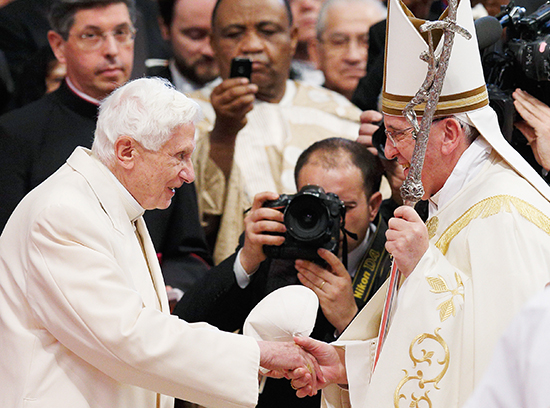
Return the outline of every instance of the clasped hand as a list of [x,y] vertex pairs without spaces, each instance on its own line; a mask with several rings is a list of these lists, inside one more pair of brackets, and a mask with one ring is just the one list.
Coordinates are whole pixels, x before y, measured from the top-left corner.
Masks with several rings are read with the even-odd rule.
[[262,355],[261,366],[270,370],[266,375],[275,378],[285,377],[291,381],[291,386],[296,390],[296,394],[299,398],[316,395],[319,390],[332,383],[345,384],[347,380],[345,369],[344,351],[326,343],[303,337],[294,337],[295,344],[270,342],[259,342]]

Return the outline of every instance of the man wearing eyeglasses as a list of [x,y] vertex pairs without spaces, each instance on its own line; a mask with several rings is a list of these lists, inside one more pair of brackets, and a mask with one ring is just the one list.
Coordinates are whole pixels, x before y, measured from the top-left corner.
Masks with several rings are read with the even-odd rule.
[[[404,177],[419,173],[415,186],[422,185],[421,198],[429,201],[428,219],[425,224],[411,206],[397,207],[388,224],[386,247],[401,274],[394,291],[378,292],[343,332],[337,347],[298,340],[299,344],[307,347],[328,366],[324,371],[332,384],[324,389],[326,406],[381,407],[429,406],[458,408],[463,406],[489,364],[491,354],[501,334],[526,301],[544,288],[550,278],[550,189],[546,183],[506,140],[500,132],[496,113],[490,107],[477,45],[470,3],[461,1],[456,7],[456,25],[473,34],[470,39],[455,35],[449,55],[446,73],[433,75],[443,83],[430,113],[430,103],[413,106],[418,118],[429,134],[421,172],[414,171],[419,162],[413,151],[422,140],[420,134],[405,117],[403,112],[416,93],[423,90],[424,81],[431,74],[425,61],[419,58],[431,45],[420,33],[418,21],[400,0],[389,0],[388,5],[388,23],[382,99],[382,109],[387,138],[384,150],[386,157],[402,166]],[[305,384],[297,379],[291,384],[297,389]],[[364,123],[362,137],[372,124]],[[372,113],[365,113],[362,119],[375,118]],[[425,126],[431,112],[435,119]]]
[[[27,106],[4,115],[0,119],[0,232],[23,196],[57,170],[77,146],[91,147],[100,101],[129,80],[133,67],[136,8],[134,0],[54,0],[49,15],[51,29],[48,34],[48,40],[58,60],[67,65],[67,76],[60,89]],[[145,217],[157,250],[162,257],[162,265],[166,283],[184,292],[196,277],[208,269],[209,254],[199,221],[194,186],[186,184],[177,190],[174,205],[165,211],[148,211]],[[181,291],[173,294],[181,298]],[[183,266],[188,273],[182,274]]]
[[386,9],[379,0],[329,0],[322,5],[317,24],[317,32],[315,40],[309,42],[309,53],[317,66],[323,73],[325,79],[324,86],[343,95],[350,100],[361,77],[365,76],[368,51],[368,30],[370,26],[386,18]]

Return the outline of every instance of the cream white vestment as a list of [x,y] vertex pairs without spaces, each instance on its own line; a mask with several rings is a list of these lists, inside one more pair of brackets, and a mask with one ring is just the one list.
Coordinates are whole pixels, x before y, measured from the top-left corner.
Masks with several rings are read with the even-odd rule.
[[502,332],[524,303],[542,288],[550,279],[550,203],[493,150],[477,175],[470,179],[461,189],[438,208],[438,212],[427,221],[431,245],[414,270],[400,287],[394,316],[376,368],[371,375],[379,319],[385,293],[379,293],[359,314],[342,336],[345,345],[349,392],[332,384],[325,391],[323,405],[331,407],[350,405],[355,408],[427,406],[440,407],[462,407],[487,367],[494,346]]
[[[109,171],[85,149],[78,147],[60,169],[23,199],[8,222],[0,238],[0,387],[0,407],[19,408],[173,408],[173,396],[209,407],[254,407],[257,401],[258,389],[259,347],[254,339],[222,332],[206,324],[191,324],[170,315],[166,292],[158,260],[141,216],[143,209],[119,187]],[[136,220],[142,241],[141,246],[134,225]]]

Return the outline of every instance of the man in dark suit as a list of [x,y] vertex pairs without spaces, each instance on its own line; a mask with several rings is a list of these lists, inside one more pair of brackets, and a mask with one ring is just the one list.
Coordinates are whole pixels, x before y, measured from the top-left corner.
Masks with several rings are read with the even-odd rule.
[[[47,34],[50,28],[48,20],[48,12],[54,0],[18,0],[0,8],[0,49],[4,52],[13,80],[17,83],[20,77],[26,75],[25,69],[35,61],[31,60],[33,56],[45,47],[49,47]],[[137,29],[134,50],[135,54],[133,69],[131,77],[135,78],[143,76],[145,72],[146,59],[168,58],[169,50],[161,36],[157,20],[158,12],[156,2],[149,0],[135,0],[136,7],[134,23]],[[19,101],[15,101],[5,108],[10,110],[19,107]]]
[[[324,248],[317,252],[326,263],[324,267],[311,261],[267,258],[263,251],[263,245],[282,245],[284,237],[272,233],[283,233],[286,229],[283,223],[283,215],[278,209],[263,207],[264,202],[278,198],[276,193],[268,192],[257,194],[245,221],[244,245],[233,255],[215,267],[188,292],[175,308],[174,313],[189,322],[206,321],[223,330],[232,331],[240,329],[252,308],[269,293],[283,286],[301,283],[314,291],[319,299],[320,306],[312,337],[326,341],[334,341],[385,280],[389,270],[389,254],[384,250],[386,223],[377,215],[382,199],[379,191],[382,169],[378,159],[359,143],[339,138],[331,138],[317,142],[304,151],[298,160],[295,171],[295,177],[298,190],[307,185],[318,185],[328,192],[336,193],[346,206],[345,224],[350,233],[356,234],[355,239],[348,237],[347,256],[347,268],[339,257]],[[319,397],[298,399],[286,381],[268,379],[259,400],[259,407],[318,407],[320,403]],[[340,245],[340,258],[347,247]]]
[[[67,78],[58,90],[23,108],[10,112],[0,118],[0,231],[23,196],[57,170],[77,146],[91,147],[99,102],[115,89],[129,80],[132,69],[135,31],[132,16],[136,15],[133,0],[87,0],[75,1],[59,0],[54,3],[51,13],[52,30],[47,34],[50,44],[57,58],[67,64]],[[182,292],[188,289],[196,278],[207,270],[210,257],[199,222],[194,186],[185,184],[177,192],[173,204],[168,210],[147,212],[145,217],[149,227],[153,241],[161,259],[167,285],[178,288]]]

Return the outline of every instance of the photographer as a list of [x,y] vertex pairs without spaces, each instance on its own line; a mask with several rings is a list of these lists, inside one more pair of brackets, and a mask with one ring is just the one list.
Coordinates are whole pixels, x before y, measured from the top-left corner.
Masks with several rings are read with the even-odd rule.
[[[264,252],[264,245],[282,245],[286,238],[274,233],[284,233],[286,229],[282,211],[265,206],[266,201],[275,200],[280,196],[271,192],[260,193],[255,196],[254,203],[245,220],[244,244],[240,250],[214,268],[185,295],[175,308],[174,313],[187,321],[205,320],[223,330],[232,331],[240,329],[252,308],[269,293],[283,286],[301,283],[314,291],[319,300],[320,306],[312,337],[331,342],[349,323],[385,280],[389,270],[389,257],[384,248],[386,225],[377,215],[382,199],[379,191],[382,169],[379,160],[359,143],[339,138],[332,138],[315,143],[302,153],[295,168],[295,179],[298,190],[308,185],[318,185],[328,192],[336,193],[346,206],[345,225],[349,232],[357,235],[357,239],[348,238],[348,264],[347,271],[341,259],[327,249],[321,249],[317,252],[326,263],[326,268],[315,262],[300,260],[267,258]],[[297,399],[288,382],[268,379],[264,390],[259,399],[259,407],[273,406],[320,407],[320,398]],[[340,233],[340,258],[342,250],[343,233]],[[377,267],[370,269],[374,263]]]
[[544,168],[543,173],[547,174],[550,169],[550,107],[528,93],[520,89],[516,89],[512,95],[514,99],[514,107],[524,120],[515,123],[515,127],[524,135],[533,151],[536,161]]

